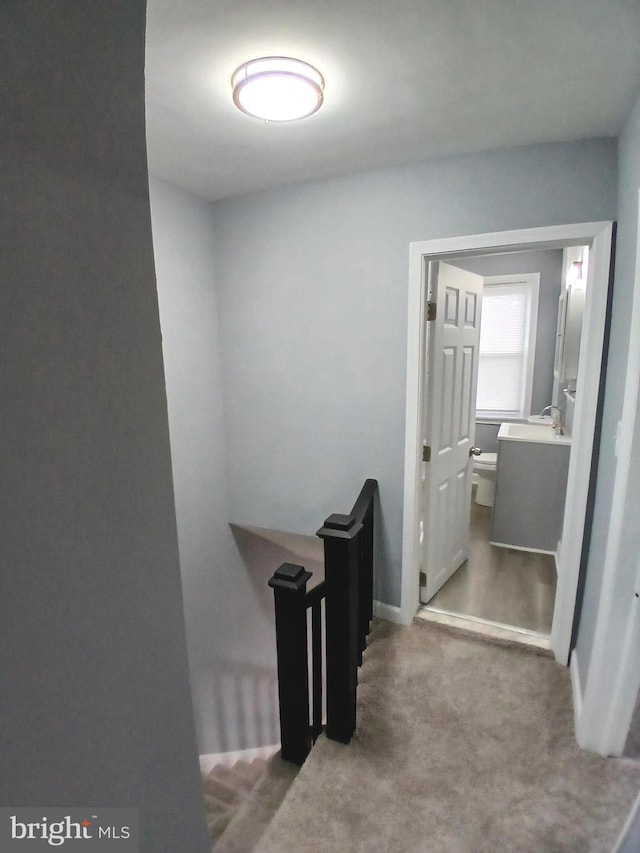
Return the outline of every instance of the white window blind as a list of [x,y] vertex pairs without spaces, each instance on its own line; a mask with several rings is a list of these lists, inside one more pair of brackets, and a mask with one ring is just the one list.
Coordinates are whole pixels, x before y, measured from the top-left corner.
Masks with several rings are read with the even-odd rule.
[[528,276],[525,281],[521,277],[498,284],[486,283],[483,290],[476,408],[478,418],[522,418],[529,414],[533,368],[533,352],[535,344],[535,324],[532,320],[534,301],[537,315],[537,288],[534,295],[534,283]]

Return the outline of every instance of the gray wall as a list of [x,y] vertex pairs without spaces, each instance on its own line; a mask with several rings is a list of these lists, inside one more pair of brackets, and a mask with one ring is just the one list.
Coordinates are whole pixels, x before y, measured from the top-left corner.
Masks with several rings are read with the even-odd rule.
[[[638,189],[640,185],[640,100],[630,115],[619,140],[618,223],[610,342],[606,378],[606,387],[597,479],[596,499],[586,582],[578,636],[577,649],[584,689],[586,684],[592,648],[603,573],[607,531],[609,523],[616,463],[615,454],[615,439],[617,424],[621,417],[633,295],[638,219]],[[625,528],[621,558],[629,563],[636,558],[640,547],[637,522],[640,515],[640,469],[637,475],[630,473],[630,482],[635,485],[635,503],[629,507],[630,516]]]
[[160,334],[154,275],[147,187],[144,127],[144,3],[124,0],[91,4],[90,11],[72,0],[47,3],[4,0],[0,8],[0,74],[3,90],[1,150],[2,298],[2,556],[1,746],[0,803],[9,806],[131,806],[140,808],[143,838],[140,849],[149,853],[209,850],[201,798],[187,667]]
[[532,391],[531,414],[539,413],[543,407],[551,403],[553,386],[553,370],[557,325],[558,303],[561,287],[562,265],[562,250],[514,253],[456,260],[454,265],[483,276],[535,273],[540,273],[540,282],[533,383]]
[[474,441],[474,445],[481,448],[482,452],[489,453],[497,453],[498,449],[498,443],[497,434],[501,425],[496,423],[476,422]]
[[[226,482],[226,461],[213,242],[213,214],[208,202],[154,178],[150,182],[154,246],[165,365],[176,510],[190,670],[199,752],[205,754],[277,743],[279,739],[273,614],[267,578],[286,557],[240,532],[235,539],[228,525],[229,515]],[[239,550],[236,538],[251,546],[249,555]]]
[[220,297],[221,339],[228,445],[231,520],[238,522],[312,533],[328,513],[348,510],[364,477],[375,476],[380,480],[384,546],[375,595],[387,603],[399,604],[403,489],[408,256],[409,241],[496,230],[614,218],[616,206],[616,147],[612,139],[511,149],[442,160],[283,189],[218,203],[215,207],[216,279]]

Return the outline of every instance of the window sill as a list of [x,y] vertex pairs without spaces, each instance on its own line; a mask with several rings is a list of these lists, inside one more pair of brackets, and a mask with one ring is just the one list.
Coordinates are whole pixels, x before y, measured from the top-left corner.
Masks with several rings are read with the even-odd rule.
[[497,415],[491,416],[476,416],[476,423],[490,424],[513,423],[521,423],[526,421],[526,417],[506,416]]

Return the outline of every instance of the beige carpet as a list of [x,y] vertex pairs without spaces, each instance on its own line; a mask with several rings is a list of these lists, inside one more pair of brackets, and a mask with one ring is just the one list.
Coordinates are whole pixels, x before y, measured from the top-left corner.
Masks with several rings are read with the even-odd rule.
[[604,759],[579,750],[574,742],[572,701],[568,671],[547,657],[514,647],[468,638],[429,623],[417,622],[408,629],[377,621],[361,675],[358,734],[348,747],[320,738],[256,850],[265,853],[289,851],[367,851],[432,851],[436,853],[610,853],[640,785],[640,762],[630,759]]

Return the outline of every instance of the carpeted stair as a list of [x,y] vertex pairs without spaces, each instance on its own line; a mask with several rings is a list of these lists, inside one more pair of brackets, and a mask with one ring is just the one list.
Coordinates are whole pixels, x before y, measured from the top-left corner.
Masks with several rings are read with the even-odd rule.
[[220,765],[213,768],[202,780],[202,788],[209,831],[215,853],[250,853],[253,849],[279,807],[298,770],[295,766],[281,760],[278,754],[268,759],[258,758],[250,762],[241,760],[231,767]]
[[232,768],[222,765],[215,766],[203,779],[202,787],[208,826],[211,839],[215,842],[220,838],[243,802],[248,796],[264,772],[267,762],[263,759],[256,759],[250,763],[245,761],[240,761]]

